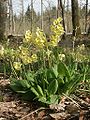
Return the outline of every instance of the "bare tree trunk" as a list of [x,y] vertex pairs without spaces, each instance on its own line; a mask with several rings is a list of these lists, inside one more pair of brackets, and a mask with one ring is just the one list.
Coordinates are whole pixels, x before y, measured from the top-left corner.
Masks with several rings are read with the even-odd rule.
[[87,34],[88,33],[89,36],[90,34],[90,24],[89,26]]
[[21,31],[25,32],[24,29],[25,31],[24,24],[25,26],[24,21],[24,2],[25,1],[21,0],[21,21],[22,19],[23,30]]
[[31,0],[31,33],[33,30],[33,0]]
[[78,0],[71,0],[72,12],[72,17],[73,31],[73,36],[77,36],[81,34],[81,32],[79,20],[80,20],[79,15],[78,4]]
[[57,0],[56,11],[56,18],[60,17],[59,16],[60,6],[60,0]]
[[4,0],[0,0],[0,39],[1,41],[4,37],[5,29],[5,25],[6,15],[7,17],[6,12],[6,5]]
[[43,0],[41,0],[41,28],[43,31]]
[[12,4],[12,0],[7,1],[10,3],[8,3],[9,5],[9,33],[12,34],[13,34],[14,29],[13,16],[13,9]]
[[87,20],[88,8],[88,0],[86,0],[86,10],[85,23],[85,32],[87,32]]
[[66,18],[67,16],[66,20],[67,18],[67,30],[66,30],[68,34],[69,32],[69,15],[68,17],[69,13],[69,0],[67,0],[67,13]]
[[50,34],[50,30],[51,20],[51,14],[50,13],[51,9],[51,5],[49,1],[48,0],[49,8],[48,14],[49,18],[48,16],[49,28],[49,32]]
[[62,11],[62,15],[63,23],[64,31],[67,31],[65,29],[65,25],[64,12],[64,8],[62,2],[62,0],[60,0],[60,6]]

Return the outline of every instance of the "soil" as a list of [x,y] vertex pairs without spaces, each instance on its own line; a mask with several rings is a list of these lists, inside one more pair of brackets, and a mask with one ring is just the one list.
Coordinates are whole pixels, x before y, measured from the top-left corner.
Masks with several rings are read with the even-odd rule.
[[86,98],[86,101],[74,96],[74,99],[69,98],[68,96],[64,96],[58,105],[51,105],[48,107],[41,107],[41,106],[38,102],[34,102],[26,101],[22,100],[20,96],[12,91],[9,86],[10,84],[10,80],[8,79],[1,79],[0,82],[0,120],[90,120],[90,99],[88,98]]

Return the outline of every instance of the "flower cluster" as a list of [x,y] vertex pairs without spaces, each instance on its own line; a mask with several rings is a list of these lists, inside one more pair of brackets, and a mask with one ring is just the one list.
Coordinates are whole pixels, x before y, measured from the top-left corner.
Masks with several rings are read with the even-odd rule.
[[16,70],[21,70],[21,66],[22,66],[21,62],[14,62],[13,65]]
[[78,52],[75,54],[75,58],[76,62],[81,62],[89,60],[88,59],[86,56]]
[[19,48],[20,52],[19,50],[19,56],[21,60],[25,65],[30,63],[38,61],[37,60],[37,55],[36,54],[30,55],[30,52],[28,48],[21,46]]
[[38,48],[43,48],[44,47],[46,42],[46,38],[44,32],[38,28],[37,27],[36,33],[36,37],[35,42],[36,46],[40,47]]
[[65,54],[59,54],[59,58],[62,62],[65,58]]
[[32,42],[32,34],[30,30],[26,31],[25,35],[25,39],[22,41],[27,43],[30,42],[28,43]]
[[34,53],[31,57],[32,62],[36,62],[37,60],[37,55],[35,54]]
[[53,24],[51,26],[51,30],[52,34],[50,38],[50,42],[47,42],[46,37],[43,31],[38,27],[37,26],[36,33],[36,37],[37,38],[33,39],[33,36],[30,30],[26,31],[25,36],[24,42],[27,43],[33,43],[36,47],[41,48],[42,48],[47,45],[50,46],[57,46],[58,43],[61,35],[65,32],[64,31],[62,24],[59,23],[63,20],[59,17],[58,19],[54,20]]
[[53,46],[57,46],[58,43],[61,35],[65,32],[64,31],[62,24],[59,23],[63,20],[60,18],[59,16],[59,18],[55,20],[51,26],[51,30],[53,33],[53,35],[51,35],[50,42],[51,45]]
[[21,46],[19,48],[20,52],[20,56],[28,56],[29,55],[29,51],[28,48]]
[[57,36],[61,36],[63,34],[64,30],[62,24],[59,23],[62,21],[62,18],[59,17],[58,19],[54,20],[53,24],[51,26],[51,31],[53,31],[55,35],[56,34]]
[[85,50],[85,45],[83,43],[82,45],[78,45],[77,50],[77,51],[82,52]]
[[[20,48],[15,49],[11,49],[11,47],[9,51],[9,49],[4,53],[4,49],[1,45],[0,48],[0,54],[3,54],[3,53],[8,56],[7,58],[11,58],[8,60],[12,60],[10,61],[13,62],[13,67],[17,70],[21,70],[22,65],[26,65],[31,64],[34,62],[38,62],[36,61],[38,60],[37,53],[40,52],[43,52],[43,55],[44,58],[46,58],[46,56],[49,58],[52,52],[51,50],[51,46],[57,46],[59,39],[59,38],[63,33],[64,31],[62,25],[59,23],[63,20],[60,18],[58,18],[58,19],[54,21],[52,27],[51,25],[51,30],[52,34],[50,38],[50,40],[49,42],[46,38],[46,35],[44,33],[41,29],[37,27],[35,34],[33,32],[32,34],[30,30],[26,31],[25,36],[25,37],[21,46],[18,47]],[[41,48],[43,50],[41,51]],[[63,60],[63,55],[62,58]],[[43,51],[45,51],[44,53]]]

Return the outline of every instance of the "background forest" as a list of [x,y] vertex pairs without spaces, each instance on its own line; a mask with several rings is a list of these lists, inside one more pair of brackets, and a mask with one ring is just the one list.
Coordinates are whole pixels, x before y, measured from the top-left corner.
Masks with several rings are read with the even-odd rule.
[[[23,0],[18,1],[18,5],[17,3],[15,6],[14,1],[10,0],[3,0],[0,2],[1,8],[0,6],[1,18],[1,26],[0,28],[3,28],[2,31],[3,32],[7,35],[6,36],[11,34],[18,35],[24,35],[25,31],[29,29],[32,31],[33,31],[38,27],[43,28],[46,34],[48,35],[50,32],[50,27],[49,27],[54,19],[58,17],[62,17],[63,19],[63,26],[66,34],[69,33],[71,34],[73,30],[74,29],[77,29],[75,28],[72,27],[75,26],[75,24],[79,24],[80,25],[76,25],[77,27],[78,30],[78,27],[79,26],[81,30],[79,30],[82,33],[88,32],[90,28],[90,2],[87,0],[83,0],[79,1],[75,0],[76,1],[64,0],[58,0],[54,2],[49,0],[45,1],[43,0],[39,1],[39,6],[37,7],[41,8],[39,10],[35,8],[35,1],[31,0],[29,4],[28,2],[28,6],[25,7],[24,2],[27,2]],[[74,20],[72,19],[73,17],[74,19]],[[75,8],[74,10],[72,9]],[[76,19],[75,17],[76,15]],[[17,10],[18,9],[20,10]]]

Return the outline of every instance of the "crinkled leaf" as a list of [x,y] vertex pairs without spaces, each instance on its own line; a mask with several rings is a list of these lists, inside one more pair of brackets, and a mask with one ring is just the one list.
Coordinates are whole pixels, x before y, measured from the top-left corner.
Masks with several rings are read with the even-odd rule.
[[26,81],[28,80],[17,80],[14,78],[12,78],[11,81],[10,85],[11,89],[15,91],[15,92],[22,93],[26,93],[28,88],[30,88],[30,84]]
[[58,77],[58,68],[57,64],[54,64],[54,67],[52,67],[53,72],[56,78]]
[[56,79],[52,81],[49,86],[47,92],[48,90],[48,94],[51,95],[56,93],[58,88],[58,81]]
[[44,94],[42,88],[38,85],[37,84],[37,88],[40,95],[43,96]]
[[39,102],[40,101],[47,104],[58,104],[59,98],[59,96],[57,95],[51,95],[47,98],[44,96],[39,98]]
[[62,62],[61,61],[58,65],[58,68],[59,78],[60,76],[63,80],[63,77],[68,77],[66,78],[70,79],[70,76],[69,71],[66,65]]
[[19,80],[20,83],[22,87],[26,88],[30,88],[30,85],[27,80]]
[[32,82],[34,82],[34,75],[33,77],[32,73],[28,72],[27,74],[26,72],[26,76],[27,80],[28,80]]

